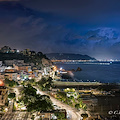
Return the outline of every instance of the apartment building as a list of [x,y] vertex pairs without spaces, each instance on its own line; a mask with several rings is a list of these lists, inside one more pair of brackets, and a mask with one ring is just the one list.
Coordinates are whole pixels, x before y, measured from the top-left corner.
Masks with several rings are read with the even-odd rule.
[[1,85],[2,83],[1,82],[3,81],[0,81],[0,106],[4,106],[8,99],[8,90],[5,86]]

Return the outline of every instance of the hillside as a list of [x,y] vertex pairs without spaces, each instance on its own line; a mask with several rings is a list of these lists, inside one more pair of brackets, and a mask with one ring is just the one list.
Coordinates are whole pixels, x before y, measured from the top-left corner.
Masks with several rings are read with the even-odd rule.
[[41,64],[42,62],[43,57],[44,59],[48,60],[48,59],[44,54],[38,55],[40,54],[30,55],[24,55],[20,53],[4,53],[0,52],[0,61],[3,61],[4,63],[4,60],[14,60],[12,59],[20,60],[24,60],[26,64],[27,63],[32,63],[36,64],[37,63]]
[[45,55],[47,56],[47,57],[52,60],[54,59],[55,60],[61,60],[65,59],[70,60],[95,60],[95,58],[93,58],[87,55],[76,54],[66,53],[49,53]]

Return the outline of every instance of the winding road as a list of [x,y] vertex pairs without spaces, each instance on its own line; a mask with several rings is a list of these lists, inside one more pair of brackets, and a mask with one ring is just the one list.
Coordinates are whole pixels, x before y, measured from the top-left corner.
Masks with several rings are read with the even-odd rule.
[[34,86],[33,86],[36,90],[37,88],[37,94],[46,95],[48,95],[53,103],[62,109],[66,109],[66,110],[70,117],[69,120],[81,120],[81,114],[85,111],[82,110],[78,111],[74,108],[73,108],[70,106],[66,104],[65,104],[51,96],[45,92],[41,91],[38,87]]

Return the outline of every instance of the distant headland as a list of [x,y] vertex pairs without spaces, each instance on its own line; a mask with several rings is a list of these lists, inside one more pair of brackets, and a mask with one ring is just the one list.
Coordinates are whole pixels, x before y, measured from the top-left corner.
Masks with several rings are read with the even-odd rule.
[[72,60],[96,60],[96,59],[87,55],[78,54],[70,53],[50,53],[46,54],[47,57],[52,60],[65,60],[63,59]]

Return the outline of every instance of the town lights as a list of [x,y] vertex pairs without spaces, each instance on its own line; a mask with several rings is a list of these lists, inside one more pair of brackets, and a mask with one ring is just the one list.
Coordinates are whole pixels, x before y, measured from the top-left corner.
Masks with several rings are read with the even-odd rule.
[[8,110],[8,108],[5,108],[5,112],[9,111]]
[[18,53],[21,51],[17,50],[17,54]]
[[54,65],[53,70],[56,71],[57,69],[56,65],[55,67]]
[[17,80],[20,80],[20,77],[17,77]]
[[62,70],[62,67],[59,69]]

